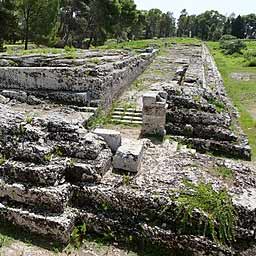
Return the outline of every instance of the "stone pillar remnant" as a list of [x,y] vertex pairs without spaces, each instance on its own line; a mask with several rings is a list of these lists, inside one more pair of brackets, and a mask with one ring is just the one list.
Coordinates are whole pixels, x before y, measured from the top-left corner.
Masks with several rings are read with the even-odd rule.
[[166,133],[165,128],[166,120],[167,98],[167,93],[163,91],[150,91],[152,92],[148,92],[143,95],[143,121],[142,134],[145,135],[150,135],[165,136]]

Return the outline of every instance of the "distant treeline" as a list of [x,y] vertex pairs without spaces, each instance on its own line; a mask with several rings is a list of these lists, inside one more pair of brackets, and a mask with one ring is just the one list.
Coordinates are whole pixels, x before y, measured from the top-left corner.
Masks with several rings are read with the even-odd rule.
[[219,40],[223,34],[229,34],[241,38],[256,38],[256,14],[251,14],[244,16],[238,16],[232,15],[227,17],[215,11],[207,11],[199,15],[189,15],[186,10],[183,10],[178,20],[175,19],[172,12],[163,13],[160,9],[152,9],[148,11],[137,10],[134,0],[24,0],[0,0],[0,48],[3,48],[3,42],[15,43],[20,40],[24,42],[26,48],[29,41],[34,43],[62,47],[67,45],[82,48],[88,48],[92,45],[102,45],[108,38],[115,39],[120,42],[125,40],[146,39],[177,36],[180,37],[197,37],[203,40]]

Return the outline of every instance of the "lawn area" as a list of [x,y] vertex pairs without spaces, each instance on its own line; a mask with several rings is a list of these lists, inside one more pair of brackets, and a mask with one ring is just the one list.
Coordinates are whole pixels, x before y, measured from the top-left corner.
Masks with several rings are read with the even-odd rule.
[[156,46],[160,48],[164,46],[166,45],[164,44],[179,43],[189,44],[192,43],[200,43],[201,41],[197,39],[193,38],[176,38],[174,37],[172,38],[152,39],[138,40],[122,42],[123,43],[117,43],[117,42],[113,40],[109,40],[102,46],[98,47],[98,49],[127,49],[141,49],[146,48],[152,46]]
[[[253,160],[256,160],[256,67],[247,67],[246,62],[242,54],[238,55],[224,55],[220,50],[218,42],[208,42],[207,44],[211,52],[214,57],[220,72],[221,72],[227,92],[234,104],[238,109],[240,113],[240,118],[239,120],[242,128],[249,138],[250,144],[252,148],[253,154]],[[246,73],[255,76],[252,80],[248,81],[244,81],[237,79],[232,78],[231,75],[235,73],[240,73],[238,74]],[[247,46],[247,50],[252,51],[256,51],[256,41],[246,41]]]

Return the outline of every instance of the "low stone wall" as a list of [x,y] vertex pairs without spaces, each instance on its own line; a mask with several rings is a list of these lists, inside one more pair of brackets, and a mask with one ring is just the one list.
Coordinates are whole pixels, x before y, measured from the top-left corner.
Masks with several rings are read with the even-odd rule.
[[187,60],[181,66],[177,65],[177,61],[172,62],[173,68],[177,68],[176,74],[171,83],[158,83],[151,86],[157,91],[164,91],[168,94],[167,99],[168,108],[166,115],[166,132],[189,144],[201,152],[205,152],[209,151],[218,154],[247,160],[251,160],[251,149],[247,137],[245,136],[238,123],[238,113],[227,96],[221,76],[208,49],[203,45],[192,46],[178,46],[172,53],[174,60],[176,51],[182,57]]
[[[86,58],[83,55],[64,66],[59,66],[61,62],[65,63],[66,59],[59,58],[57,63],[55,58],[51,58],[46,61],[44,56],[38,57],[33,56],[20,58],[20,59],[8,57],[1,57],[0,61],[7,60],[14,62],[19,66],[10,66],[0,67],[0,91],[6,89],[26,93],[44,98],[48,97],[52,100],[59,101],[65,103],[74,103],[85,106],[96,105],[110,106],[113,100],[117,98],[130,84],[139,74],[141,74],[154,58],[156,51],[152,49],[148,52],[137,54],[130,54],[118,52],[119,55],[111,56],[107,59],[104,59],[104,52],[101,58]],[[97,64],[93,64],[93,61],[97,62]]]

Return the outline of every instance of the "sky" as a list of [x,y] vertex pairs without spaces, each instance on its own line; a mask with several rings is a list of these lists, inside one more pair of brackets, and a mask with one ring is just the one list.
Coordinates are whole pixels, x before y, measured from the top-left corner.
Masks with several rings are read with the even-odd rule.
[[178,18],[180,13],[182,9],[186,9],[189,14],[199,14],[207,10],[216,10],[223,14],[228,16],[232,13],[245,15],[243,14],[256,13],[256,0],[198,0],[134,0],[137,5],[138,9],[144,10],[148,10],[152,8],[157,8],[165,12],[169,11],[173,12],[175,17]]

